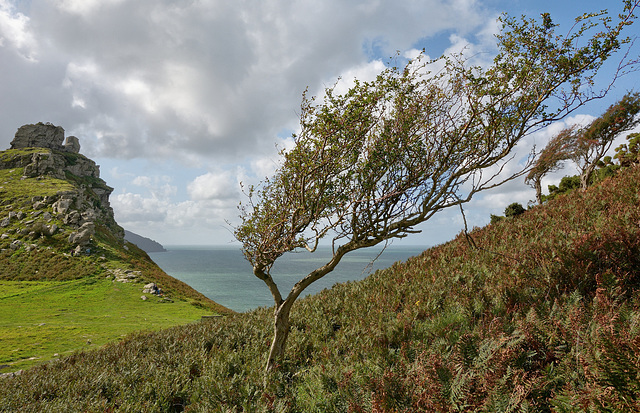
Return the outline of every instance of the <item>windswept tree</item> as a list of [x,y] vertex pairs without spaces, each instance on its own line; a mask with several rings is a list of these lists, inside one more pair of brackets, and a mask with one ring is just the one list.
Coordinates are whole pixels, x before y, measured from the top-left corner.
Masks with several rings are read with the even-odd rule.
[[[275,174],[256,187],[248,187],[248,201],[240,206],[241,223],[235,228],[235,236],[241,242],[245,257],[252,265],[254,275],[266,284],[274,299],[274,335],[266,365],[265,385],[271,371],[282,361],[290,328],[290,315],[294,302],[307,287],[335,269],[345,254],[417,232],[416,226],[440,211],[466,203],[476,194],[514,177],[503,177],[500,173],[512,157],[512,149],[528,134],[564,117],[586,102],[601,96],[605,91],[592,89],[594,76],[609,57],[625,43],[620,31],[632,21],[636,2],[625,1],[625,13],[615,25],[605,12],[578,17],[575,29],[565,36],[558,35],[549,15],[543,15],[541,20],[502,17],[503,28],[497,38],[499,52],[488,68],[469,66],[462,57],[442,57],[436,73],[426,72],[427,64],[412,60],[404,69],[387,68],[372,81],[358,81],[344,94],[336,93],[335,87],[327,89],[320,103],[304,94],[301,107],[301,131],[294,139],[294,147],[281,153],[281,163]],[[314,252],[322,239],[330,241],[333,253],[325,264],[305,275],[284,295],[272,270],[277,259],[287,252],[304,249]]]
[[536,192],[536,199],[538,204],[542,204],[543,200],[542,193],[542,178],[549,173],[557,171],[563,166],[562,162],[570,158],[571,154],[574,150],[572,146],[576,141],[576,126],[572,126],[564,129],[552,138],[536,158],[531,168],[525,178],[525,183],[533,187]]
[[583,129],[579,130],[573,138],[572,149],[570,156],[579,168],[581,188],[586,189],[594,171],[602,159],[609,150],[617,137],[635,127],[640,123],[640,119],[637,115],[640,110],[640,93],[629,93],[615,104],[610,106],[606,112]]

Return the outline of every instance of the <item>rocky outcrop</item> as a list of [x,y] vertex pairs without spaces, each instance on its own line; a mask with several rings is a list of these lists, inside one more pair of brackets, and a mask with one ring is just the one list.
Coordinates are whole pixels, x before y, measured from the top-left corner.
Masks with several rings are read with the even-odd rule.
[[12,142],[11,143],[11,149],[27,148],[36,147],[48,148],[57,150],[61,150],[64,139],[64,129],[61,127],[53,125],[49,123],[38,123],[36,124],[32,124],[24,125],[18,129]]
[[[34,240],[39,236],[50,236],[61,231],[66,232],[67,240],[76,253],[88,251],[98,226],[109,229],[117,239],[124,243],[124,230],[116,223],[109,201],[109,197],[113,190],[100,177],[99,166],[93,161],[80,154],[80,144],[78,138],[71,136],[67,138],[64,146],[64,128],[47,123],[39,123],[20,127],[11,143],[11,151],[4,152],[0,158],[0,169],[22,168],[22,180],[33,179],[56,178],[72,184],[73,189],[61,191],[54,195],[41,197],[34,197],[24,210],[34,210],[34,216],[28,216],[23,212],[14,210],[8,205],[4,213],[0,212],[0,228],[5,228],[5,235],[19,240],[22,235]],[[54,218],[64,224],[62,228],[49,222]]]
[[[0,169],[24,167],[23,177],[28,178],[33,178],[41,176],[49,176],[60,179],[65,179],[67,173],[84,178],[100,178],[100,172],[99,167],[95,162],[79,153],[80,147],[79,138],[70,135],[66,140],[66,144],[62,145],[64,138],[64,128],[50,124],[37,123],[20,127],[16,133],[10,149],[18,150],[23,149],[31,149],[27,151],[17,151],[9,156],[0,159]],[[102,189],[110,188],[102,182]]]
[[71,233],[68,240],[70,244],[75,245],[82,247],[87,246],[90,242],[92,237],[95,233],[95,224],[90,221],[83,223],[78,230]]
[[116,282],[124,283],[128,283],[141,281],[142,273],[139,271],[129,270],[125,270],[118,268],[114,269],[106,269],[107,273],[107,278],[111,279]]
[[24,175],[26,178],[47,175],[60,179],[65,179],[67,172],[79,177],[88,177],[99,178],[100,174],[98,165],[93,161],[80,155],[71,160],[60,154],[52,151],[47,152],[34,153],[29,164],[25,166]]
[[75,159],[71,160],[59,153],[49,150],[50,151],[33,153],[24,168],[23,176],[26,178],[34,178],[40,176],[50,176],[59,179],[65,179],[67,172],[79,177],[88,177],[99,178],[100,173],[99,168],[93,161],[78,154]]
[[45,148],[61,151],[66,151],[75,153],[79,153],[80,147],[79,140],[73,136],[68,137],[64,145],[63,142],[65,140],[63,128],[49,123],[41,123],[24,125],[18,129],[11,144],[11,149],[30,148],[36,147]]
[[80,145],[79,140],[77,137],[73,136],[68,136],[70,137],[67,137],[65,142],[64,147],[67,152],[78,153],[79,153],[80,149]]

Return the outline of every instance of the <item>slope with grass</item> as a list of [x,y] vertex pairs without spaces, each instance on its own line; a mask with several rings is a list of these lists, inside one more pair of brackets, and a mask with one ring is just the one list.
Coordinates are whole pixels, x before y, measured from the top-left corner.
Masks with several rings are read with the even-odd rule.
[[263,367],[271,336],[271,309],[262,309],[206,322],[131,337],[94,352],[81,352],[29,370],[14,378],[5,378],[0,389],[0,410],[65,411],[353,411],[405,412],[510,411],[551,412],[594,411],[640,411],[640,169],[632,167],[584,192],[575,191],[514,217],[460,236],[448,243],[427,250],[420,256],[377,272],[363,281],[341,284],[300,301],[293,310],[293,325],[286,359],[265,389],[261,387]]
[[[139,248],[124,240],[124,231],[115,221],[108,199],[112,190],[99,176],[99,170],[93,161],[78,153],[68,152],[52,144],[51,147],[19,147],[0,152],[0,373],[13,372],[78,350],[98,347],[135,331],[159,329],[200,320],[203,315],[224,314],[231,312],[183,283],[167,275]],[[143,293],[145,285],[154,283],[157,288],[150,293]],[[38,123],[39,129],[48,130],[57,127]]]

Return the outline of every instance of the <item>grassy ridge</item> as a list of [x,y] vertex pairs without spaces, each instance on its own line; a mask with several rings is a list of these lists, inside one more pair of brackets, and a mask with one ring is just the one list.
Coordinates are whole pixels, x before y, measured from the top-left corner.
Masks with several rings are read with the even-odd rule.
[[586,191],[560,197],[515,218],[482,228],[424,252],[421,256],[377,272],[363,281],[343,284],[299,301],[294,308],[287,358],[267,389],[261,389],[262,370],[271,335],[272,310],[262,309],[217,320],[133,336],[94,352],[81,352],[6,380],[0,388],[0,410],[65,411],[350,411],[411,412],[502,411],[559,412],[588,411],[640,411],[640,218],[640,168],[621,171],[618,176]]

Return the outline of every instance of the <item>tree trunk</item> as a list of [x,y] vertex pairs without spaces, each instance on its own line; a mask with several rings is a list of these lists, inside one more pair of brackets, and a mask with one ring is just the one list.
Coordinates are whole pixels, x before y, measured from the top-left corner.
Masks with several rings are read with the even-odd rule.
[[347,252],[357,249],[375,245],[382,241],[377,239],[361,242],[351,242],[342,246],[337,249],[332,258],[328,263],[312,272],[295,284],[286,299],[283,300],[277,287],[270,275],[259,268],[254,268],[254,274],[266,283],[270,289],[276,303],[274,313],[274,335],[266,365],[264,375],[264,387],[267,387],[269,375],[283,361],[287,341],[290,330],[290,313],[293,305],[298,297],[307,287],[333,270]]
[[534,186],[535,184],[536,198],[538,205],[541,205],[543,201],[542,200],[542,194],[541,179],[535,179]]
[[264,384],[266,388],[268,376],[282,360],[284,355],[287,340],[290,330],[290,311],[292,306],[293,300],[285,300],[274,310],[274,335],[265,369],[264,380]]
[[583,190],[583,191],[587,189],[592,174],[595,169],[595,163],[592,163],[586,167],[582,172],[580,176],[581,189]]

